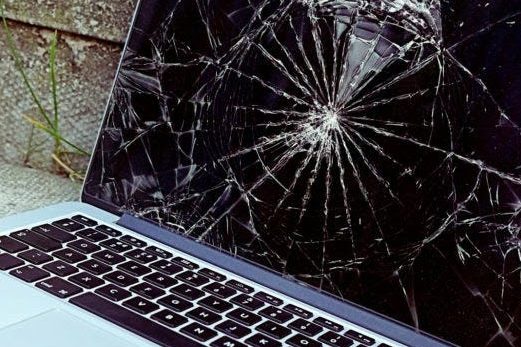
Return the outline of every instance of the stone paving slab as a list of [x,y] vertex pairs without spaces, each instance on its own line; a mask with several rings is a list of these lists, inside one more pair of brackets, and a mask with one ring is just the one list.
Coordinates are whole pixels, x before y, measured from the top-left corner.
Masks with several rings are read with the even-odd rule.
[[137,0],[116,0],[104,1],[82,0],[5,0],[6,6],[6,17],[19,21],[42,27],[56,29],[63,31],[115,42],[123,42],[126,36],[128,25],[134,9]]
[[6,164],[0,164],[0,217],[1,217],[65,201],[78,201],[80,196],[81,186],[79,183],[37,170]]
[[[57,61],[58,86],[61,119],[60,124],[63,135],[69,140],[88,151],[92,149],[105,108],[121,53],[121,45],[103,42],[74,35],[62,33],[60,36]],[[22,85],[20,76],[14,67],[14,62],[6,49],[4,32],[0,29],[0,70],[3,74],[0,83],[0,160],[12,164],[24,164],[28,162],[30,166],[48,170],[52,169],[51,155],[53,144],[42,132],[38,132],[33,144],[43,143],[30,157],[27,162],[26,158],[31,128],[25,117],[38,115],[37,109],[26,88]],[[20,50],[25,68],[38,93],[43,98],[46,109],[51,110],[51,99],[48,64],[48,48],[53,31],[12,22],[12,29],[16,43]]]
[[[44,100],[45,107],[50,108],[50,87],[48,81],[48,48],[53,30],[58,30],[60,36],[58,62],[61,128],[65,137],[86,150],[92,148],[106,103],[130,20],[137,0],[94,1],[90,0],[34,0],[28,1],[6,0],[6,16],[10,21],[16,43],[20,50],[26,70],[38,93]],[[80,184],[42,171],[22,167],[15,164],[27,164],[45,170],[53,170],[51,156],[52,142],[45,141],[47,137],[37,132],[34,142],[42,145],[28,157],[28,144],[31,128],[24,117],[36,115],[36,109],[21,81],[6,47],[4,33],[0,29],[0,69],[2,75],[0,85],[0,217],[54,203],[79,199]]]

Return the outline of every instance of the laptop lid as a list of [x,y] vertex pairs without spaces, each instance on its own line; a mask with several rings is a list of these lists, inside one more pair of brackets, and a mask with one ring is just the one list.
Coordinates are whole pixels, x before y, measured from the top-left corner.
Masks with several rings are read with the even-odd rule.
[[521,5],[510,2],[410,0],[393,1],[279,0],[146,0],[139,4],[84,187],[84,200],[116,213],[130,213],[255,263],[458,344],[469,346],[508,344],[521,336],[518,320],[521,299],[519,221],[521,186],[521,124],[521,25],[518,19]]

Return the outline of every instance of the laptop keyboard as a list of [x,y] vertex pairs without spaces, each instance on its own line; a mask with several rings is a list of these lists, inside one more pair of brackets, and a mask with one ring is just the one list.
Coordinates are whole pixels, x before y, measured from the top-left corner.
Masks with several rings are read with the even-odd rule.
[[307,310],[291,303],[273,293],[256,289],[246,283],[192,261],[184,257],[165,250],[84,216],[78,215],[0,237],[0,271],[6,271],[11,275],[36,287],[163,346],[263,347],[280,346],[308,347],[321,346],[345,347],[362,346],[389,347],[390,345],[342,324],[314,314]]

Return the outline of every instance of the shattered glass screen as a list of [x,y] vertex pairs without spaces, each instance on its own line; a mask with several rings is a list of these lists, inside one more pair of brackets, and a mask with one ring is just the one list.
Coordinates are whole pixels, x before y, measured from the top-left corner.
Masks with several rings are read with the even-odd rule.
[[521,346],[521,1],[481,0],[193,0],[143,1],[119,74],[86,185],[86,194],[112,206],[115,210],[130,212],[311,285],[463,346]]

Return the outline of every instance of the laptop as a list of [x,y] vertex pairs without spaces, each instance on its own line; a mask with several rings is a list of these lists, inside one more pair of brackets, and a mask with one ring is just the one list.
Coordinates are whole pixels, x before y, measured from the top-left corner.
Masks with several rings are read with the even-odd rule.
[[[436,1],[389,1],[143,0],[138,5],[79,202],[63,203],[0,220],[0,346],[113,346],[203,346],[224,347],[319,346],[358,347],[519,346],[520,271],[519,215],[521,194],[519,113],[518,64],[514,58],[519,39],[518,5],[457,6]],[[494,48],[494,55],[480,54],[485,44]],[[467,18],[483,17],[483,26]]]

